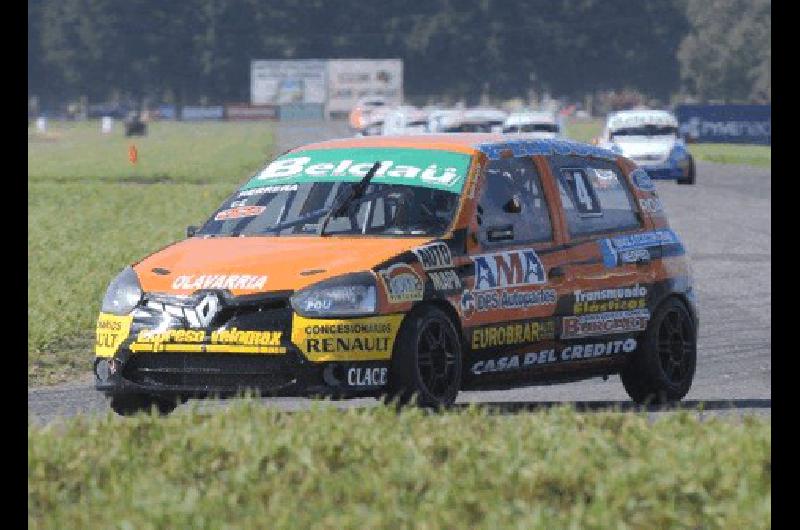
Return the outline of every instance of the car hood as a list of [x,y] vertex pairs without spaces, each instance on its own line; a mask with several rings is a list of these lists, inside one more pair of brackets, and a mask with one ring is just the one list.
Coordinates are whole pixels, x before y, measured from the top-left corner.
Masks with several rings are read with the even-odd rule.
[[630,141],[616,140],[614,143],[621,149],[624,156],[629,157],[634,157],[646,155],[657,155],[666,157],[669,153],[675,144],[675,139],[671,138],[669,139],[637,140]]
[[149,256],[134,266],[144,291],[174,294],[189,294],[199,289],[228,289],[235,295],[274,291],[296,290],[325,279],[342,274],[367,270],[396,255],[427,243],[432,238],[300,237],[225,237],[205,238],[195,237],[171,245]]

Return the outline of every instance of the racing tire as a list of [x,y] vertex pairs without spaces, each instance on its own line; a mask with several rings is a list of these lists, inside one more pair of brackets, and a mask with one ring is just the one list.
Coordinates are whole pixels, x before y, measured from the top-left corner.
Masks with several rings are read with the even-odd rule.
[[121,416],[131,416],[142,412],[149,413],[155,405],[157,413],[162,416],[167,415],[173,411],[177,406],[177,401],[164,398],[159,398],[144,394],[116,394],[111,397],[110,406],[115,413]]
[[673,297],[666,300],[656,311],[643,335],[641,343],[620,374],[623,385],[630,398],[638,404],[661,403],[670,403],[680,401],[688,392],[692,383],[696,367],[697,345],[697,332],[694,321],[686,307],[679,299]]
[[451,318],[439,308],[428,305],[413,310],[405,319],[398,334],[393,352],[385,402],[403,406],[413,402],[419,407],[434,409],[447,408],[455,402],[461,383],[463,349],[459,333]]
[[696,178],[696,172],[695,163],[693,157],[690,157],[689,160],[690,161],[689,170],[687,177],[678,179],[677,182],[680,185],[694,185]]

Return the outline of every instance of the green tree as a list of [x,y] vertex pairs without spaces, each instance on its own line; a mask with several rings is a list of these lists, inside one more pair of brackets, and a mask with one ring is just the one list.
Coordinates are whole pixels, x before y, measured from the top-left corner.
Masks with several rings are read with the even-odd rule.
[[678,55],[681,66],[681,78],[687,91],[704,99],[723,99],[731,101],[769,100],[771,96],[771,4],[770,0],[687,0],[687,16],[691,25],[690,31],[681,44]]

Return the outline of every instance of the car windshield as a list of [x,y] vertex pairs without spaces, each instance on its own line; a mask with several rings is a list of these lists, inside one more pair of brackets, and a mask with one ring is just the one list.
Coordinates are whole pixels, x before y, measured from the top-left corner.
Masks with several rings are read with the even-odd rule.
[[629,127],[621,128],[611,132],[611,136],[612,138],[620,136],[676,136],[678,131],[675,126],[653,125],[641,125],[634,127]]
[[[453,221],[471,159],[469,154],[438,150],[395,148],[349,148],[342,149],[308,150],[284,154],[263,169],[223,203],[198,232],[198,236],[271,236],[332,234],[375,236],[439,236],[444,234]],[[381,164],[361,193],[355,191],[375,161]]]
[[531,132],[542,132],[557,133],[559,132],[559,128],[557,124],[543,123],[529,123],[527,124],[514,125],[506,126],[503,130],[504,133],[511,133],[520,132],[524,133]]

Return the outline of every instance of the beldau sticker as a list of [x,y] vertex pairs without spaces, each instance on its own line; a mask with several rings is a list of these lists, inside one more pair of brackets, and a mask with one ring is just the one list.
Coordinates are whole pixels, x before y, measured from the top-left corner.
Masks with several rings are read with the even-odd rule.
[[339,149],[304,150],[282,155],[261,171],[244,186],[242,190],[280,184],[318,182],[360,181],[377,160],[382,163],[371,181],[375,184],[397,184],[439,189],[456,193],[460,193],[465,181],[471,158],[469,154],[440,150],[401,148],[345,148]]

